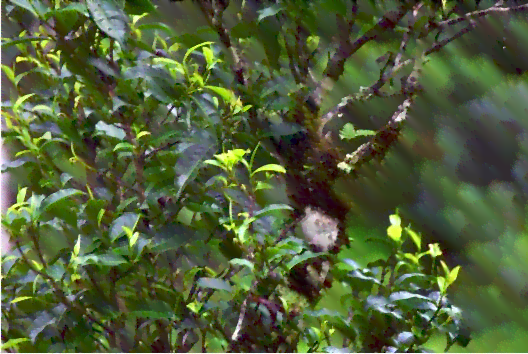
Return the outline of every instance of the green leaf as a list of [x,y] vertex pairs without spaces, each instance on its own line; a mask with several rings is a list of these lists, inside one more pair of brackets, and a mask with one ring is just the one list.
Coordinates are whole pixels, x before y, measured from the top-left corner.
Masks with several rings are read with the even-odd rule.
[[412,261],[414,264],[418,265],[419,263],[419,257],[413,254],[409,253],[405,253],[403,256],[408,259]]
[[201,47],[213,44],[215,42],[208,41],[210,42],[205,42],[194,46],[187,50],[186,54],[185,54],[183,59],[183,63],[185,63],[188,57],[197,49]]
[[26,164],[27,163],[33,164],[35,163],[31,158],[27,157],[22,157],[22,158],[11,161],[7,161],[1,164],[1,172],[4,173],[17,168]]
[[224,290],[229,292],[233,291],[231,286],[227,281],[217,278],[201,277],[203,278],[199,278],[197,285],[201,287],[215,289],[220,290]]
[[[2,64],[2,69],[4,72],[4,73],[9,80],[16,85],[15,80],[15,76],[14,72],[12,68],[6,65]],[[2,46],[4,46],[4,43],[2,43]]]
[[266,207],[254,213],[254,214],[253,218],[257,219],[273,213],[273,212],[285,210],[291,211],[294,209],[290,206],[285,204],[271,204]]
[[179,174],[175,181],[178,190],[174,198],[175,200],[179,200],[182,192],[189,182],[195,178],[204,159],[210,156],[215,147],[214,143],[208,146],[200,144],[193,144],[182,151],[182,155],[179,159],[176,167],[175,168],[178,174]]
[[109,253],[110,254],[96,255],[91,254],[77,258],[75,262],[80,265],[89,264],[94,264],[102,266],[116,266],[124,263],[128,263],[123,257],[118,255]]
[[137,213],[125,213],[122,215],[113,222],[110,228],[110,238],[112,241],[116,240],[119,236],[126,234],[122,227],[127,227],[132,231],[135,229],[140,217]]
[[79,234],[79,236],[73,250],[73,256],[78,256],[80,252],[81,241],[81,237]]
[[32,94],[28,94],[20,97],[15,101],[15,103],[12,108],[13,112],[18,113],[21,105],[28,99],[36,94],[32,93]]
[[122,140],[126,137],[126,134],[124,130],[112,124],[108,124],[103,121],[100,121],[96,124],[95,128],[99,133]]
[[57,318],[53,317],[46,311],[42,311],[38,317],[34,319],[28,330],[29,332],[29,337],[33,343],[35,343],[37,336],[49,325],[54,324],[57,320]]
[[446,283],[446,279],[443,277],[439,276],[438,278],[437,276],[437,283],[439,287],[441,293],[445,293],[445,292],[447,288]]
[[10,339],[2,344],[1,349],[4,350],[15,347],[16,348],[18,344],[30,341],[30,339],[28,338],[16,338],[14,339]]
[[221,163],[219,161],[213,160],[205,160],[204,163],[205,164],[213,165],[225,170],[225,166]]
[[41,206],[41,211],[46,211],[55,206],[60,206],[59,204],[67,201],[73,196],[80,195],[84,195],[85,193],[79,190],[75,189],[65,189],[54,193],[43,200]]
[[159,23],[147,23],[139,25],[137,28],[142,31],[147,30],[153,30],[162,31],[171,36],[175,35],[174,29],[171,27],[163,23],[157,22]]
[[147,131],[142,131],[138,133],[136,137],[137,141],[138,140],[144,136],[152,135],[151,134],[151,133]]
[[264,9],[258,11],[259,15],[257,21],[258,22],[259,22],[268,17],[273,16],[274,16],[283,9],[279,4],[274,4],[276,5],[273,5]]
[[203,78],[199,73],[195,72],[194,72],[190,79],[189,79],[191,83],[197,83],[199,87],[203,87],[204,86],[204,82]]
[[461,330],[459,334],[457,335],[455,339],[456,343],[464,348],[466,348],[469,344],[471,340],[471,334],[469,330]]
[[125,5],[125,9],[128,14],[137,15],[141,15],[145,13],[153,13],[156,11],[156,7],[154,6],[150,0],[126,0]]
[[102,31],[110,37],[115,39],[122,45],[124,45],[126,36],[129,30],[128,25],[128,17],[120,8],[116,1],[112,0],[87,0],[86,3],[89,11],[94,21],[101,31]]
[[157,146],[155,147],[168,143],[172,137],[178,137],[182,134],[178,131],[167,131],[156,137],[151,140],[150,143],[153,146]]
[[429,249],[429,252],[432,257],[435,258],[443,254],[440,248],[438,243],[434,243],[436,244],[430,244],[428,245]]
[[254,264],[248,260],[246,259],[234,258],[236,259],[231,259],[229,262],[234,265],[246,266],[252,270],[254,269]]
[[259,30],[256,34],[256,38],[259,43],[264,46],[264,50],[269,62],[270,67],[276,70],[280,70],[279,59],[282,49],[279,39],[281,36],[280,26],[274,23],[273,19],[271,18],[267,20],[263,19],[262,21],[258,22],[258,28]]
[[319,257],[322,255],[326,255],[327,253],[326,252],[318,253],[314,253],[310,251],[306,251],[300,255],[295,256],[294,258],[287,263],[286,267],[289,271],[290,270],[298,264],[299,264],[307,260],[312,258]]
[[448,13],[452,10],[455,5],[456,7],[456,1],[442,0],[442,6],[444,13]]
[[405,291],[400,291],[394,293],[389,296],[389,301],[393,302],[398,301],[405,300],[413,298],[429,301],[431,300],[427,297],[417,294],[412,293]]
[[100,209],[102,210],[99,210],[97,217],[97,223],[100,228],[102,220],[102,219],[104,215],[105,211],[105,209]]
[[[349,277],[361,280],[361,281],[365,281],[369,283],[380,284],[380,282],[374,275],[370,276],[371,272],[366,271],[354,270],[348,273]],[[364,274],[367,273],[369,274]]]
[[340,132],[340,138],[343,139],[352,139],[356,136],[355,129],[354,125],[351,123],[346,123],[343,127]]
[[461,266],[457,266],[451,270],[447,278],[447,284],[448,286],[452,284],[457,279]]
[[209,48],[207,47],[203,47],[202,49],[204,56],[206,60],[207,67],[209,67],[214,64],[214,55],[213,51]]
[[22,297],[17,297],[11,301],[11,305],[12,304],[26,300],[31,299],[34,297],[26,296],[20,296]]
[[357,130],[355,131],[356,137],[365,136],[372,136],[376,135],[376,131],[370,130]]
[[209,89],[220,96],[225,102],[230,103],[231,103],[235,101],[235,96],[233,92],[227,89],[221,87],[213,86],[203,86],[208,89]]
[[356,130],[352,123],[348,123],[343,126],[343,127],[340,132],[340,138],[343,139],[352,139],[363,136],[372,136],[376,134],[376,132],[371,130]]
[[148,90],[145,92],[162,102],[169,104],[180,98],[184,93],[182,86],[180,84],[184,80],[183,76],[177,80],[166,70],[162,68],[145,65],[138,65],[127,70],[124,75],[128,79],[142,79],[146,81],[148,85]]
[[393,214],[389,216],[390,221],[391,225],[394,225],[401,226],[401,219],[397,214]]
[[245,219],[241,226],[237,228],[236,233],[240,241],[245,242],[245,238],[247,229],[248,229],[250,224],[259,218],[266,216],[280,210],[293,210],[293,208],[287,205],[283,204],[272,204],[254,213],[253,217]]
[[169,58],[154,58],[153,61],[154,64],[161,64],[159,63],[166,65],[170,68],[172,68],[178,71],[179,73],[184,74],[186,73],[185,67],[179,62],[173,59]]
[[21,188],[17,194],[17,203],[20,204],[24,202],[25,201],[28,188],[26,187],[22,188]]
[[440,262],[440,263],[443,269],[446,276],[448,276],[450,273],[449,267],[447,265],[442,259]]
[[41,104],[34,106],[31,110],[32,112],[36,112],[41,113],[52,115],[54,113],[51,107],[50,107],[46,105]]
[[256,186],[255,185],[254,191],[263,190],[267,190],[274,189],[274,186],[268,183],[261,181],[257,181]]
[[[403,283],[407,281],[417,283],[415,282],[419,281],[419,278],[424,278],[425,281],[427,279],[427,275],[420,273],[406,273],[408,274],[404,274],[398,278],[395,282],[396,285],[403,285]],[[416,278],[416,280],[413,279]]]
[[113,150],[114,152],[123,149],[133,151],[134,151],[135,148],[134,145],[131,144],[127,142],[121,142],[116,145]]
[[134,247],[134,246],[136,243],[140,235],[140,233],[138,232],[134,232],[136,233],[133,233],[129,240],[129,243],[130,247]]
[[[89,16],[89,13],[86,4],[82,3],[71,3],[61,9],[57,10],[60,11],[74,11],[81,14],[85,16]],[[50,14],[53,14],[53,11],[51,11]]]
[[319,46],[320,38],[319,36],[312,36],[314,35],[307,37],[307,47],[311,52],[315,51],[318,47]]
[[268,171],[280,173],[286,173],[286,171],[283,166],[276,164],[267,164],[269,165],[262,166],[251,173],[251,177],[252,176],[259,172]]
[[402,232],[402,230],[401,226],[397,225],[392,225],[387,228],[387,235],[392,239],[395,241],[400,241]]
[[419,252],[421,249],[421,236],[412,230],[408,227],[404,229],[410,236],[413,241],[416,245]]
[[42,17],[49,11],[50,11],[48,7],[40,1],[38,0],[10,0],[10,3],[16,5],[25,9],[31,12],[37,16],[38,18]]
[[70,4],[63,8],[54,10],[50,12],[48,18],[53,16],[60,26],[61,32],[67,33],[75,29],[74,26],[77,22],[79,18],[79,14],[86,15],[88,14],[87,8],[84,4],[79,3],[75,4]]

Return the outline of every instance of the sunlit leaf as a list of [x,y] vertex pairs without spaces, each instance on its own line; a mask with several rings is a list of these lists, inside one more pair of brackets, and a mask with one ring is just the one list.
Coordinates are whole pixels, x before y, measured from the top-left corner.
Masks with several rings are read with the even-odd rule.
[[400,241],[402,232],[402,230],[401,226],[397,225],[392,225],[387,228],[387,233],[390,238],[396,241]]
[[3,343],[2,342],[1,349],[4,350],[12,348],[16,348],[18,345],[18,344],[26,342],[31,340],[28,338],[13,338],[15,339],[10,339]]
[[26,296],[20,296],[22,297],[17,297],[12,300],[11,302],[12,304],[26,300],[32,299],[34,297]]
[[456,267],[452,269],[447,277],[447,284],[448,286],[452,284],[457,279],[461,266],[456,266]]
[[204,56],[205,57],[207,66],[210,67],[214,62],[214,54],[212,50],[211,49],[207,47],[203,47],[202,49]]
[[120,150],[127,150],[134,151],[135,148],[134,145],[131,144],[127,142],[121,142],[116,145],[113,150],[114,152]]
[[272,172],[282,173],[286,173],[286,170],[281,165],[273,164],[267,164],[269,165],[262,166],[258,168],[254,171],[252,172],[251,176],[255,175],[256,173],[265,171]]
[[234,93],[230,90],[221,87],[213,86],[206,86],[204,87],[208,89],[219,95],[225,102],[230,103],[234,102],[235,98],[235,97]]
[[215,42],[204,42],[194,46],[188,49],[183,59],[183,63],[185,63],[190,55],[197,49],[201,47],[210,45],[214,43]]
[[442,251],[441,250],[438,243],[434,243],[436,244],[428,244],[429,250],[430,255],[434,258],[438,257],[442,255]]
[[437,283],[441,292],[444,293],[445,293],[447,287],[446,284],[446,279],[443,277],[439,276],[438,278],[437,276]]
[[27,94],[18,98],[12,108],[13,112],[17,113],[20,111],[20,107],[21,107],[23,103],[31,97],[35,95],[34,93],[30,94]]

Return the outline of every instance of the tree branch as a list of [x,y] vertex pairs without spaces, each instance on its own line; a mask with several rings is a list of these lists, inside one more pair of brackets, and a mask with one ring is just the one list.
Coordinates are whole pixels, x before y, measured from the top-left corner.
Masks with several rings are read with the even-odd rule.
[[[521,12],[528,11],[528,4],[516,7],[508,8],[493,7],[485,10],[469,13],[464,17],[441,22],[435,25],[434,28],[445,28],[463,22],[468,21],[470,24],[452,36],[436,43],[431,47],[422,53],[422,57],[438,52],[444,47],[450,43],[461,37],[475,28],[477,24],[474,18],[482,17],[494,13],[504,14],[510,12]],[[361,96],[366,97],[370,94],[375,94],[389,79],[394,77],[402,68],[414,62],[414,59],[409,59],[403,62],[398,63],[402,52],[406,47],[408,39],[404,35],[398,56],[394,62],[394,66],[382,73],[379,80],[362,92]],[[325,124],[335,117],[344,113],[348,106],[351,99],[353,100],[353,96],[350,96],[342,100],[342,102],[322,116],[322,122],[320,130],[321,135]],[[359,150],[349,156],[356,156]],[[431,29],[426,33],[430,33]]]
[[509,13],[519,13],[523,12],[528,11],[528,4],[512,7],[505,8],[501,7],[501,3],[500,0],[497,4],[487,9],[468,13],[463,16],[454,19],[442,21],[437,23],[432,22],[426,25],[422,33],[417,38],[423,38],[429,35],[433,30],[438,29],[441,31],[463,22],[469,22],[474,21],[479,18],[493,14],[503,15]]
[[393,29],[397,24],[417,2],[413,0],[403,5],[397,10],[388,12],[379,20],[377,24],[360,37],[351,43],[349,36],[342,39],[335,54],[331,58],[324,73],[323,74],[325,78],[321,84],[315,89],[308,101],[315,103],[319,108],[322,99],[332,87],[334,82],[336,82],[343,73],[346,60],[359,50],[361,47],[370,41],[374,40],[384,31]]
[[407,117],[408,110],[414,100],[414,95],[410,95],[398,108],[398,109],[393,115],[388,123],[378,131],[374,137],[368,142],[362,145],[352,154],[347,155],[346,163],[352,165],[356,171],[358,167],[370,161],[375,158],[383,158],[389,149],[396,140]]

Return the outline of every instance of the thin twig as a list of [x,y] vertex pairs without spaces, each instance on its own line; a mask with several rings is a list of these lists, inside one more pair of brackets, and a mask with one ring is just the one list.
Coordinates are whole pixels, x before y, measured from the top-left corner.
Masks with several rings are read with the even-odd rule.
[[174,142],[168,143],[149,152],[144,154],[143,159],[144,160],[145,160],[150,157],[161,151],[166,150],[181,142],[180,140]]
[[232,341],[236,341],[239,335],[240,330],[241,330],[245,315],[246,311],[247,305],[248,300],[251,295],[249,293],[248,295],[242,304],[241,309],[240,315],[234,332],[231,338]]
[[364,45],[369,42],[376,39],[383,31],[392,30],[396,25],[416,3],[416,1],[411,1],[401,6],[398,10],[388,12],[370,29],[364,34],[352,43],[348,37],[340,42],[336,52],[331,58],[323,75],[326,79],[314,91],[310,98],[310,101],[320,105],[322,98],[333,86],[333,82],[337,81],[344,71],[344,67],[346,60],[359,50]]
[[421,33],[418,38],[422,38],[427,37],[430,33],[436,29],[441,31],[458,24],[464,22],[471,22],[477,19],[494,13],[500,15],[506,14],[512,12],[521,12],[528,11],[528,4],[523,5],[514,7],[510,7],[506,8],[502,7],[502,1],[499,1],[493,6],[487,9],[467,13],[463,16],[453,19],[442,21],[437,23],[433,22],[426,25]]
[[462,22],[465,22],[489,15],[494,13],[499,14],[505,14],[511,12],[521,12],[528,11],[528,4],[512,7],[504,8],[497,4],[487,9],[468,13],[464,16],[453,19],[440,22],[437,24],[436,28],[444,29]]
[[436,52],[440,51],[443,47],[457,39],[474,29],[476,26],[475,22],[473,21],[466,27],[451,37],[450,37],[438,42],[430,48],[426,50],[423,54],[425,56],[429,55]]

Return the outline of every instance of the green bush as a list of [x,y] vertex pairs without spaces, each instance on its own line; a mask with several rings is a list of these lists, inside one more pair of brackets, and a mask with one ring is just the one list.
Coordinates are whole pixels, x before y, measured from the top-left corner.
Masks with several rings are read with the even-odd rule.
[[[287,14],[290,28],[302,13],[273,6],[262,9],[253,21],[241,22],[231,30],[245,46],[250,53],[257,40],[265,41],[263,66],[255,65],[244,74],[251,83],[241,88],[225,45],[176,35],[166,24],[149,21],[150,1],[127,1],[124,7],[118,1],[54,2],[16,0],[4,5],[9,17],[32,15],[36,25],[3,42],[4,48],[15,46],[19,50],[15,65],[1,67],[14,88],[10,102],[4,102],[3,113],[7,126],[4,136],[14,158],[2,168],[16,176],[19,186],[15,202],[2,217],[2,224],[10,233],[13,250],[2,257],[2,349],[23,352],[121,351],[126,352],[234,351],[421,352],[431,336],[446,333],[447,349],[456,343],[466,346],[469,339],[461,323],[461,311],[447,300],[447,290],[457,277],[460,267],[449,269],[441,259],[439,244],[422,245],[421,237],[392,214],[384,243],[392,250],[390,256],[362,267],[346,256],[347,249],[321,250],[289,229],[300,220],[290,215],[299,205],[274,201],[267,193],[283,178],[292,175],[292,165],[272,153],[265,141],[271,134],[255,129],[254,113],[296,117],[294,110],[309,87],[279,74],[289,55],[273,53],[274,46],[285,46],[263,36],[261,24]],[[294,289],[295,274],[302,274],[316,290],[311,298]],[[338,287],[342,311],[329,310],[324,306],[328,293]],[[315,163],[295,176],[313,182],[322,169]],[[374,135],[373,154],[383,155],[387,138]],[[313,113],[304,108],[307,136],[313,139]],[[372,132],[346,127],[343,137],[372,136]],[[319,37],[309,36],[304,44],[313,52],[320,46]],[[356,155],[344,162],[349,172],[362,156]],[[211,15],[211,25],[221,32],[217,17]],[[198,2],[206,14],[211,2]],[[222,2],[215,2],[215,11],[223,11]],[[367,89],[360,98],[373,94]]]

